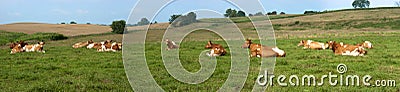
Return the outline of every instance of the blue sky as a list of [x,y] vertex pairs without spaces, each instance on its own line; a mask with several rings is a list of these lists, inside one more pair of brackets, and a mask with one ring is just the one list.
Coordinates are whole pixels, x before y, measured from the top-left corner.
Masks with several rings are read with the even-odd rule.
[[[79,23],[85,23],[89,22],[93,24],[109,24],[114,20],[127,20],[130,14],[132,9],[136,4],[138,0],[65,0],[0,0],[0,24],[3,24],[19,22],[32,22],[51,23],[55,23],[75,21]],[[306,10],[314,10],[318,11],[329,10],[333,10],[347,8],[352,8],[351,4],[353,0],[260,0],[261,3],[266,11],[283,11],[287,13],[302,13]],[[201,9],[211,10],[222,13],[228,8],[238,9],[232,5],[222,0],[177,0],[164,7],[154,19],[159,22],[164,22],[168,21],[169,16],[173,14],[180,14]],[[135,11],[131,18],[130,22],[133,23],[137,22],[140,18],[144,17],[151,19],[154,15],[149,13],[149,10],[160,10],[156,7],[151,7],[154,5],[141,5],[142,9],[139,11]],[[371,7],[382,7],[395,6],[394,1],[400,1],[398,0],[371,0]],[[167,0],[146,0],[149,2],[157,4],[162,4]],[[253,8],[253,10],[246,11],[246,13],[254,13],[262,11],[261,9]],[[236,0],[243,3],[247,3],[246,0]]]

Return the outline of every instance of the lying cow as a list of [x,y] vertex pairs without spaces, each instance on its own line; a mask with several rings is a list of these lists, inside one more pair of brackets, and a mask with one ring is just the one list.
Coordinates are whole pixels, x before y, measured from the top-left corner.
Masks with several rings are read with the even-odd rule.
[[11,43],[10,46],[11,52],[9,53],[13,54],[17,53],[22,52],[24,51],[23,47],[26,47],[24,46],[29,45],[23,41],[19,41],[16,43]]
[[24,51],[27,52],[36,52],[34,51],[39,52],[45,53],[45,50],[44,52],[43,48],[45,44],[46,43],[42,41],[40,42],[36,43],[38,44],[30,45],[25,45],[23,48]]
[[90,41],[83,42],[79,42],[74,44],[72,47],[75,48],[87,47],[89,44],[94,43],[92,40],[88,40]]
[[351,45],[340,43],[338,43],[334,41],[328,41],[327,44],[329,44],[329,49],[330,47],[335,54],[336,55],[341,55],[356,56],[363,56],[368,52],[361,46]]
[[169,50],[179,48],[178,44],[177,46],[176,43],[174,41],[167,39],[165,39],[165,41],[167,45],[166,51],[167,50]]
[[[116,51],[121,49],[118,43],[113,41],[114,40],[107,40],[103,42],[101,42],[101,48],[96,50],[102,52],[107,51],[111,51],[116,52]],[[122,48],[122,43],[121,46]]]
[[286,55],[286,53],[282,50],[277,47],[274,47],[264,46],[260,44],[256,44],[252,43],[253,42],[249,39],[247,39],[243,45],[242,48],[249,48],[250,50],[250,57],[285,57]]
[[311,40],[301,40],[297,46],[304,46],[303,49],[309,49],[307,48],[313,49],[320,50],[328,48],[328,44],[321,43],[319,42],[315,42]]
[[209,51],[211,52],[206,54],[209,56],[222,56],[226,54],[227,53],[223,46],[219,44],[214,44],[210,41],[208,41],[207,46],[206,44],[205,48],[210,49],[212,49]]

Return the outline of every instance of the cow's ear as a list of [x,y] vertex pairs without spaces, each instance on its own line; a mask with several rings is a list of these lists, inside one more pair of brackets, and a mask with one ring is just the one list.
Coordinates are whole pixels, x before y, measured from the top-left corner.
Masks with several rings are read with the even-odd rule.
[[208,44],[212,44],[212,42],[210,41],[208,41]]

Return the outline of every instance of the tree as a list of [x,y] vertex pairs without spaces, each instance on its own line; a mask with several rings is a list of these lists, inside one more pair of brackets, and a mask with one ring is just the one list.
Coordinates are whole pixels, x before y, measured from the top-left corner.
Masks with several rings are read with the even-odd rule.
[[245,17],[246,16],[245,12],[241,11],[238,11],[237,16],[238,17]]
[[147,18],[143,18],[137,23],[140,27],[140,25],[146,25],[150,24],[149,20]]
[[170,24],[174,21],[181,16],[183,15],[172,15],[170,19],[169,20],[169,24]]
[[89,23],[85,23],[89,25],[90,24],[92,23],[87,22]]
[[71,21],[70,24],[77,24],[75,21]]
[[67,24],[65,22],[61,22],[61,24]]
[[122,34],[124,33],[126,23],[125,20],[120,20],[118,21],[113,21],[111,25],[112,31],[113,33]]
[[231,8],[227,9],[224,15],[226,17],[236,17],[237,15],[237,11],[233,9],[229,9]]
[[157,24],[159,22],[155,21],[154,24]]
[[249,16],[253,16],[253,14],[249,14]]
[[257,12],[257,13],[253,15],[255,16],[261,16],[265,15],[261,12]]
[[287,14],[285,12],[281,12],[280,15],[282,15]]
[[370,2],[367,0],[354,0],[352,4],[353,7],[356,8],[369,8]]
[[191,12],[186,15],[172,15],[170,20],[174,20],[169,22],[171,23],[169,24],[171,24],[176,27],[187,25],[188,25],[192,23],[197,22],[196,17],[197,19],[197,15],[193,12]]

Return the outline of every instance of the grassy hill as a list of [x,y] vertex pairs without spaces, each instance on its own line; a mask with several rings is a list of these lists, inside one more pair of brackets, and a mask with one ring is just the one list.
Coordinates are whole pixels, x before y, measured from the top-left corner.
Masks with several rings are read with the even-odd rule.
[[[400,79],[400,51],[399,47],[400,43],[399,37],[400,33],[400,29],[396,28],[400,15],[399,16],[400,8],[380,9],[354,10],[345,10],[309,15],[284,15],[270,16],[275,29],[277,40],[277,46],[287,52],[287,57],[276,59],[275,75],[289,75],[294,74],[298,75],[309,74],[320,76],[331,72],[336,73],[336,66],[340,63],[346,64],[348,68],[347,74],[365,75],[368,74],[373,76],[372,83],[376,80],[396,80],[398,86]],[[122,35],[116,34],[106,33],[104,34],[98,34],[75,36],[69,35],[69,39],[54,41],[47,41],[45,47],[46,53],[27,53],[9,54],[10,50],[7,48],[0,49],[0,90],[5,91],[117,91],[132,91],[126,77],[122,60],[122,55],[121,51],[116,53],[110,52],[101,53],[84,48],[74,49],[71,47],[74,43],[87,40],[102,41],[108,39],[122,41]],[[203,83],[196,85],[187,84],[180,82],[169,75],[165,68],[160,55],[161,48],[160,48],[162,36],[169,24],[155,24],[150,26],[146,46],[147,63],[157,82],[165,91],[195,91],[199,90],[216,91],[225,82],[230,71],[230,55],[219,57],[217,67],[213,75],[208,80]],[[201,66],[197,60],[200,52],[205,51],[204,46],[208,40],[218,40],[214,42],[227,46],[218,35],[205,30],[200,30],[187,35],[184,41],[180,43],[181,62],[185,69],[193,72],[200,69]],[[369,40],[374,44],[374,48],[368,50],[368,54],[364,57],[337,56],[333,54],[331,50],[305,50],[300,47],[296,47],[298,41],[308,39],[322,42],[333,40],[339,41],[351,44],[355,44],[365,40]],[[316,87],[303,86],[297,87],[282,87],[278,86],[268,87],[268,91],[400,91],[399,86],[393,87],[369,87],[361,86],[357,87],[347,86],[329,86],[325,80],[325,85]],[[251,91],[259,71],[260,63],[258,58],[251,58],[249,73],[243,91]],[[235,18],[234,20],[247,38],[256,37],[254,29],[247,18]],[[0,36],[2,40],[21,35],[27,35],[20,33],[11,33],[3,32],[11,36]],[[129,30],[142,30],[144,26],[139,27],[130,27]],[[199,21],[207,21],[214,22],[219,20],[209,19],[203,19]]]

